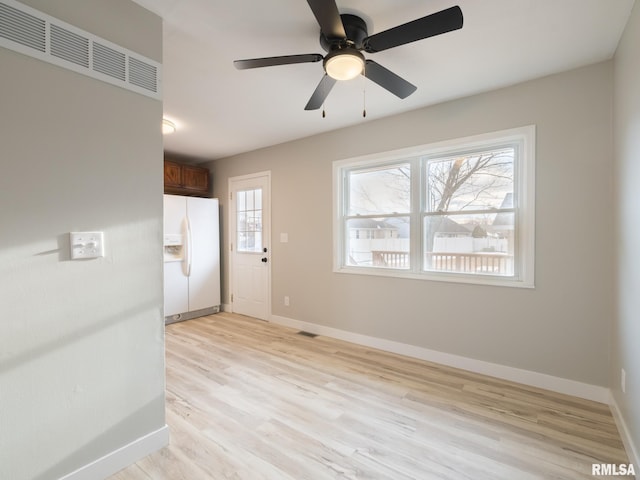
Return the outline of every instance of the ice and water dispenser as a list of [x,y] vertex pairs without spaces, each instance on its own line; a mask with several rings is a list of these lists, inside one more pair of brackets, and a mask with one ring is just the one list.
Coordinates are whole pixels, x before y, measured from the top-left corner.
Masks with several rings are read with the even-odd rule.
[[164,262],[171,262],[176,261],[180,262],[184,260],[183,235],[179,234],[164,234]]

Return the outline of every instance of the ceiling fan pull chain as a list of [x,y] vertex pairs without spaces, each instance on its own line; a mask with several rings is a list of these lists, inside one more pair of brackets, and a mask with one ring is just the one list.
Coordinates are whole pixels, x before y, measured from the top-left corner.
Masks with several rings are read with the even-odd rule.
[[365,62],[365,66],[363,66],[361,78],[363,91],[363,110],[362,114],[363,118],[366,118],[366,64]]
[[363,118],[366,118],[366,88],[363,88]]
[[323,102],[322,117],[323,118],[327,117],[326,116],[324,105],[324,104]]

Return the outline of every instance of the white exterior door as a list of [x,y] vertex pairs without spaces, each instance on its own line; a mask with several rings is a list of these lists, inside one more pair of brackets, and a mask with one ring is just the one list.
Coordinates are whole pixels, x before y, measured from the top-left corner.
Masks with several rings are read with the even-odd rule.
[[230,202],[230,225],[231,291],[232,311],[238,313],[265,320],[269,319],[271,308],[270,301],[271,297],[270,213],[270,171],[257,174],[231,178],[229,182]]

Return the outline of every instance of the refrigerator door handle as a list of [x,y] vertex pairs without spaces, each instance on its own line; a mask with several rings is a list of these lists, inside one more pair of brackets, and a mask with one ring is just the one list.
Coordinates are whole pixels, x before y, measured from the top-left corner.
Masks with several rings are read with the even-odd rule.
[[187,236],[186,243],[187,250],[186,255],[187,266],[186,277],[190,277],[191,272],[192,258],[192,235],[191,226],[190,222],[189,217],[186,217]]

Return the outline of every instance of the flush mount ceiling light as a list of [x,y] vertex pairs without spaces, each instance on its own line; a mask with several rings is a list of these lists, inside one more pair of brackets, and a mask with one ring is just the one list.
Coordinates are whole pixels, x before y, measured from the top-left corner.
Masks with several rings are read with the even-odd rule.
[[175,132],[176,130],[176,126],[174,123],[167,119],[163,118],[162,123],[162,131],[163,135],[167,135]]
[[350,80],[362,74],[364,69],[365,61],[364,56],[357,50],[353,48],[346,48],[344,49],[334,50],[327,55],[324,60],[324,67],[327,74],[335,80]]

